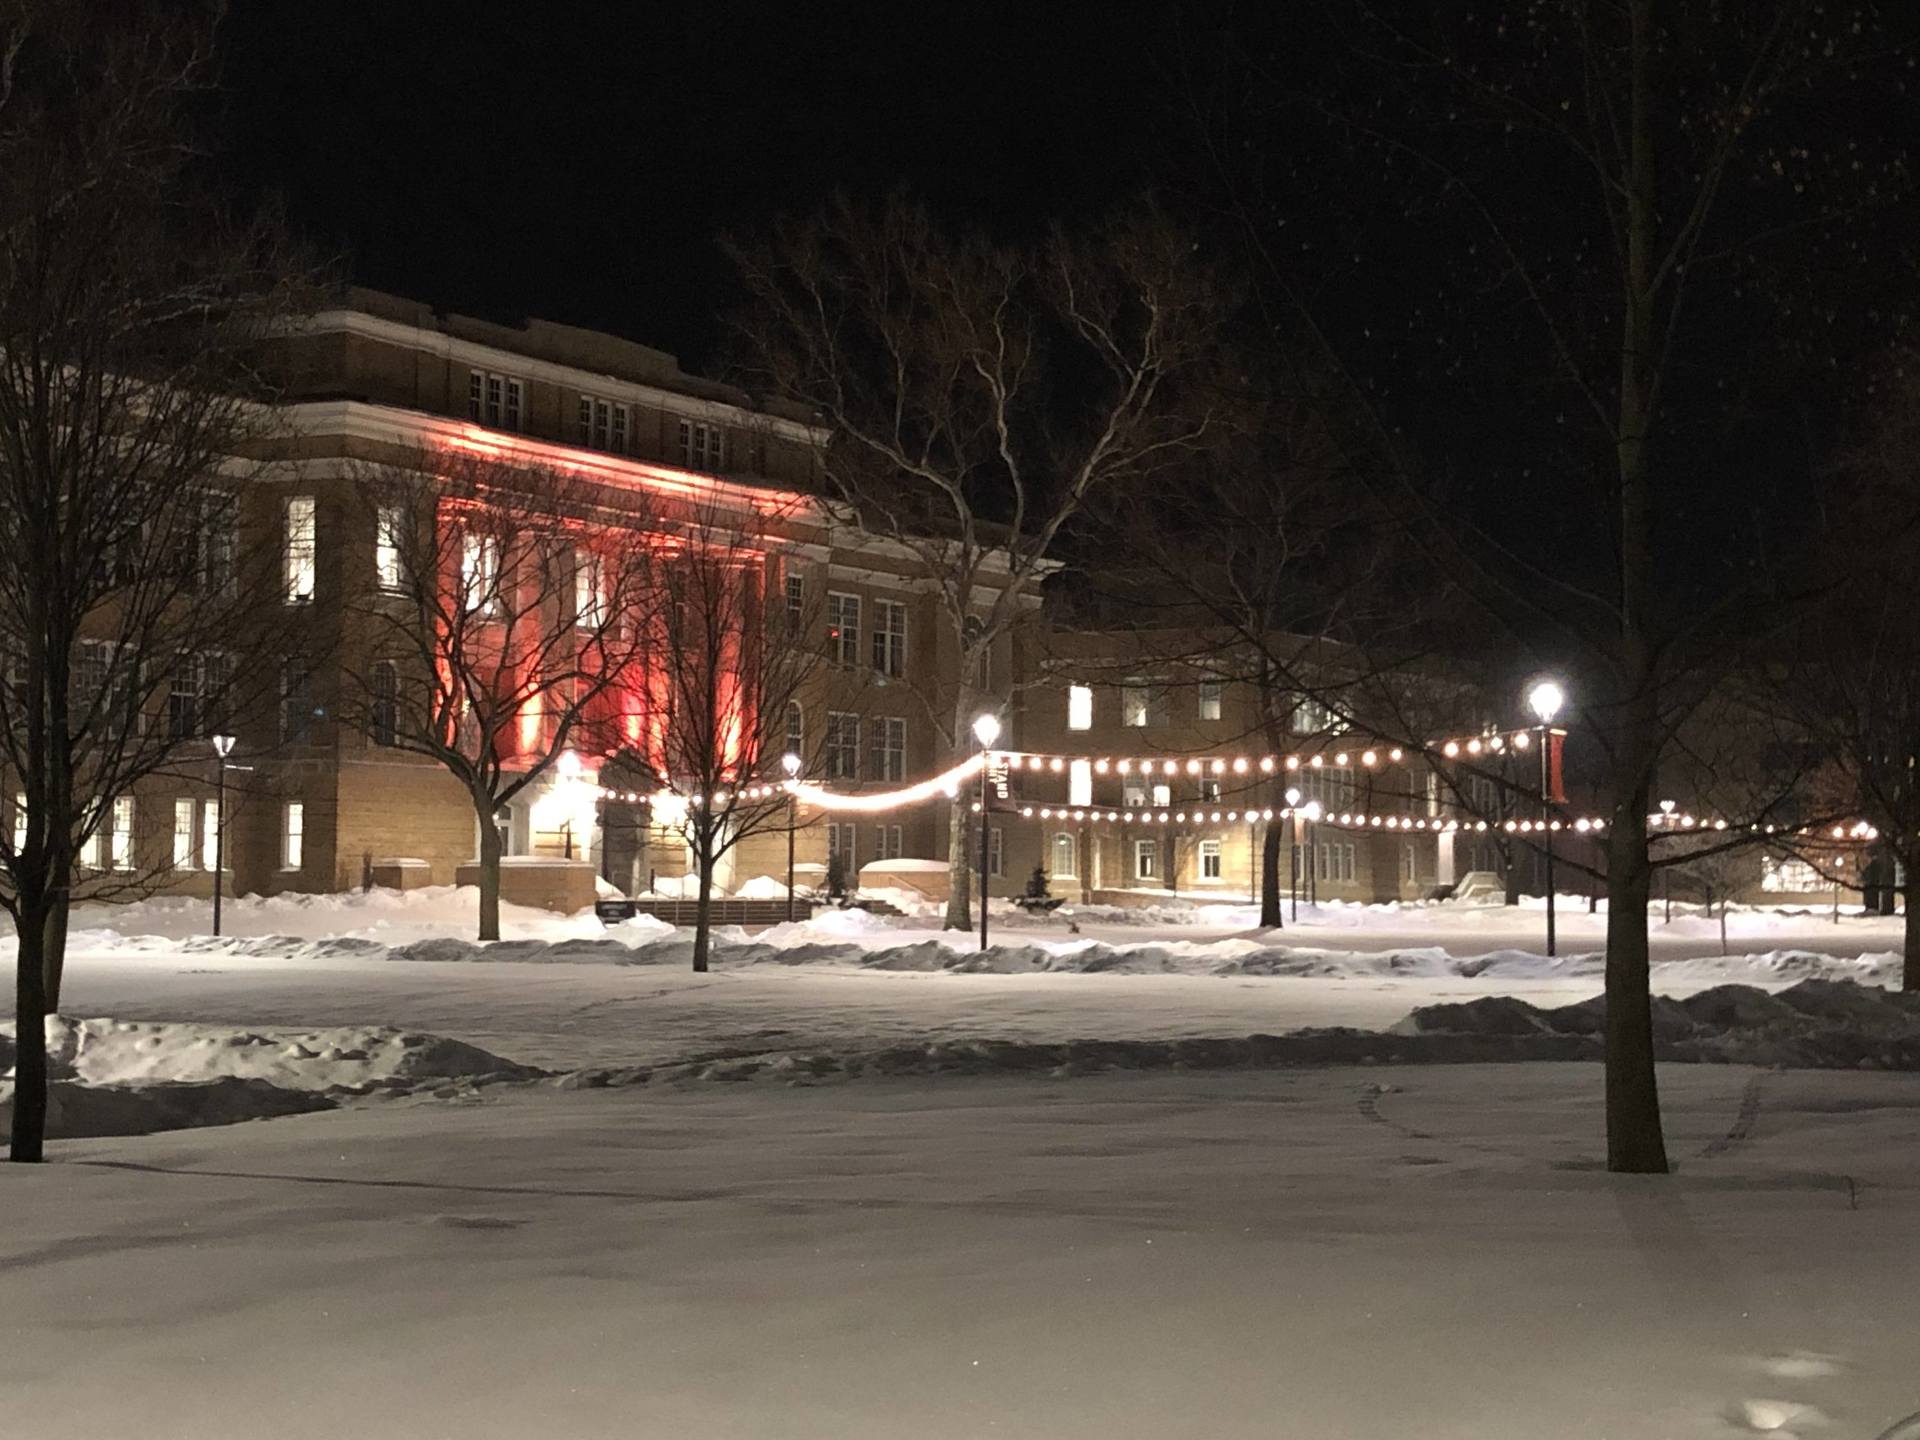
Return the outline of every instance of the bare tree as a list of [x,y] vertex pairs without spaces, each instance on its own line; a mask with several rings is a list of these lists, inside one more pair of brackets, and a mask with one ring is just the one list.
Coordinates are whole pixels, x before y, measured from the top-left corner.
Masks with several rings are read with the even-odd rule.
[[612,490],[558,468],[501,454],[446,450],[371,469],[360,476],[359,489],[379,537],[380,575],[350,616],[351,636],[343,645],[344,712],[377,742],[435,760],[459,783],[473,805],[478,831],[480,940],[499,939],[501,841],[495,817],[573,748],[606,755],[639,743],[653,702],[639,684],[657,616],[656,515],[651,499],[631,489]]
[[[759,384],[817,416],[831,434],[820,461],[826,483],[859,523],[906,546],[934,581],[955,661],[953,681],[918,697],[956,760],[964,756],[974,715],[1000,706],[1008,684],[992,673],[992,657],[1030,613],[1038,584],[1051,571],[1060,531],[1091,494],[1106,486],[1136,484],[1205,429],[1205,415],[1186,404],[1183,383],[1198,370],[1227,302],[1186,233],[1148,209],[1082,237],[1058,231],[1038,250],[996,245],[980,234],[948,235],[921,207],[896,199],[875,213],[841,199],[809,219],[779,223],[768,241],[727,245],[753,301],[741,331],[744,368]],[[949,929],[969,925],[968,810],[949,806]]]
[[238,692],[259,668],[245,663],[262,639],[259,576],[240,560],[239,501],[258,465],[241,461],[272,423],[250,361],[260,327],[287,310],[297,294],[274,226],[229,226],[189,185],[186,110],[209,77],[212,12],[133,4],[106,21],[85,6],[10,5],[0,26],[0,424],[0,638],[8,668],[0,694],[0,752],[17,812],[0,831],[0,900],[19,932],[15,1013],[18,1028],[11,1159],[43,1158],[47,1085],[44,1023],[61,990],[66,913],[80,856],[105,833],[112,855],[91,885],[103,893],[139,880],[117,820],[136,783],[179,762],[183,744],[245,707]]
[[708,970],[715,870],[722,857],[755,836],[783,832],[792,813],[779,762],[786,748],[786,716],[823,664],[820,652],[787,639],[790,632],[807,633],[803,617],[797,625],[785,613],[778,585],[780,543],[775,533],[789,503],[769,497],[736,509],[710,502],[697,505],[669,528],[667,542],[655,552],[651,580],[650,660],[662,722],[655,761],[665,784],[686,802],[683,829],[695,868],[698,890],[692,965],[695,972]]
[[[1832,287],[1852,285],[1875,248],[1865,225],[1895,221],[1911,112],[1891,121],[1849,108],[1845,127],[1822,104],[1835,87],[1854,93],[1905,62],[1874,7],[1785,0],[1735,7],[1640,0],[1555,0],[1510,12],[1400,11],[1353,0],[1338,44],[1351,61],[1290,115],[1300,121],[1258,185],[1228,185],[1277,307],[1293,305],[1343,376],[1347,414],[1394,512],[1527,655],[1583,676],[1576,719],[1595,743],[1608,800],[1607,1161],[1615,1171],[1667,1170],[1653,1060],[1647,933],[1650,788],[1692,708],[1720,687],[1736,659],[1789,608],[1758,506],[1754,474],[1800,440],[1813,389],[1843,373],[1877,321],[1904,314],[1904,292],[1867,307],[1838,305]],[[1399,424],[1460,455],[1461,485],[1441,503],[1433,473],[1413,479]],[[1310,188],[1336,173],[1351,197],[1378,195],[1386,229]],[[1351,302],[1338,337],[1320,325],[1338,312],[1322,282]],[[1321,200],[1327,225],[1280,230]],[[1233,152],[1209,126],[1210,153],[1228,174]],[[1249,65],[1250,93],[1287,91]],[[1308,276],[1302,252],[1338,257]],[[1447,265],[1420,266],[1413,249],[1447,255]],[[1309,176],[1307,155],[1329,160],[1326,176]],[[1768,423],[1787,414],[1792,425],[1759,440]]]

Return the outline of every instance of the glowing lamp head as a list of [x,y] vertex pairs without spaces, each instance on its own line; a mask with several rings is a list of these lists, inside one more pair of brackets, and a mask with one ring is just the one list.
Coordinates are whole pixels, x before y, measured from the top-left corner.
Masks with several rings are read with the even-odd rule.
[[1306,819],[1310,821],[1318,821],[1325,812],[1320,802],[1316,800],[1308,803],[1303,812]]
[[1302,792],[1296,787],[1289,787],[1284,794],[1285,801],[1289,807],[1297,807],[1300,802]]
[[1565,704],[1565,692],[1560,684],[1552,680],[1541,680],[1532,686],[1527,697],[1528,706],[1543,725],[1550,724]]
[[984,713],[976,717],[972,725],[973,733],[983,749],[991,749],[1000,736],[1001,724],[997,717],[990,713]]
[[1659,807],[1663,815],[1671,816],[1677,807],[1677,802],[1670,799],[1664,799],[1659,802]]
[[230,755],[236,743],[236,737],[225,734],[218,734],[211,737],[211,742],[218,756],[223,759]]
[[796,754],[790,752],[783,755],[780,762],[783,770],[790,779],[797,777],[801,767],[800,757]]

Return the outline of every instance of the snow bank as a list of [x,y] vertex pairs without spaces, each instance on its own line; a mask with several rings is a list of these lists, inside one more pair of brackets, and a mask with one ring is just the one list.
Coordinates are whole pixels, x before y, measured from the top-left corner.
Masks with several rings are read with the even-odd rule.
[[[443,1036],[376,1027],[259,1031],[224,1026],[51,1017],[47,1022],[49,1067],[56,1079],[50,1102],[49,1130],[57,1137],[120,1135],[236,1122],[330,1108],[338,1097],[533,1079],[546,1073]],[[15,1028],[0,1024],[0,1063],[8,1067],[0,1084],[0,1117],[10,1116]]]
[[[1744,985],[1720,985],[1680,999],[1654,997],[1653,1006],[1657,1056],[1670,1061],[1720,1062],[1797,1067],[1920,1070],[1920,995],[1834,980],[1808,979],[1775,993]],[[1568,1040],[1585,1041],[1597,1058],[1605,1021],[1604,996],[1564,1007],[1543,1008],[1508,996],[1490,996],[1463,1003],[1417,1008],[1395,1031],[1408,1036],[1458,1039],[1495,1037],[1560,1053]]]

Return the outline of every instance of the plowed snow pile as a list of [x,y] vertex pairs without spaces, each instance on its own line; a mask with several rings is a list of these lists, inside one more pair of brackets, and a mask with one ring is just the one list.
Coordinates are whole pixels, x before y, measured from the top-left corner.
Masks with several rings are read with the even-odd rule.
[[[47,1025],[50,1069],[54,1079],[49,1132],[57,1137],[133,1134],[269,1117],[331,1107],[337,1097],[539,1077],[543,1073],[450,1038],[381,1027],[352,1027],[299,1031],[258,1031],[220,1026],[55,1017]],[[0,1124],[10,1112],[15,1048],[13,1025],[0,1025]]]

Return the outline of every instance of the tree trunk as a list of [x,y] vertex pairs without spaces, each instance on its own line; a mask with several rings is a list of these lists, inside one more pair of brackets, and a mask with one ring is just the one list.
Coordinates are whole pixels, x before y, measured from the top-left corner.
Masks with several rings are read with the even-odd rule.
[[481,812],[479,856],[479,915],[478,940],[495,942],[501,938],[500,921],[501,845],[497,827],[489,798],[478,806]]
[[1610,884],[1605,983],[1605,1075],[1608,1170],[1618,1173],[1664,1174],[1668,1172],[1654,1064],[1647,917],[1652,871],[1647,849],[1646,788],[1645,782],[1615,805],[1608,843]]
[[67,941],[69,910],[69,891],[63,887],[56,892],[45,923],[45,948],[42,962],[44,1003],[48,1014],[59,1013]]
[[10,1160],[19,1163],[38,1163],[44,1159],[48,1093],[48,1074],[45,1023],[48,1012],[45,993],[44,951],[48,914],[28,912],[19,919],[16,970],[16,1026],[15,1085],[12,1103]]
[[1905,879],[1904,900],[1902,988],[1907,991],[1920,991],[1920,904],[1915,904],[1920,898],[1920,844],[1908,849],[1904,859]]
[[943,922],[944,929],[965,931],[972,928],[970,904],[972,846],[970,842],[969,803],[964,792],[949,803],[949,877],[950,893]]
[[1280,880],[1281,833],[1269,822],[1266,827],[1261,847],[1260,868],[1260,927],[1269,929],[1282,928],[1282,910]]
[[1721,950],[1723,956],[1728,953],[1727,916],[1729,899],[1723,897],[1720,904],[1719,913],[1719,927]]
[[711,839],[702,836],[697,847],[698,887],[692,966],[693,972],[706,973],[709,969],[709,961],[711,930],[712,884],[715,865]]

